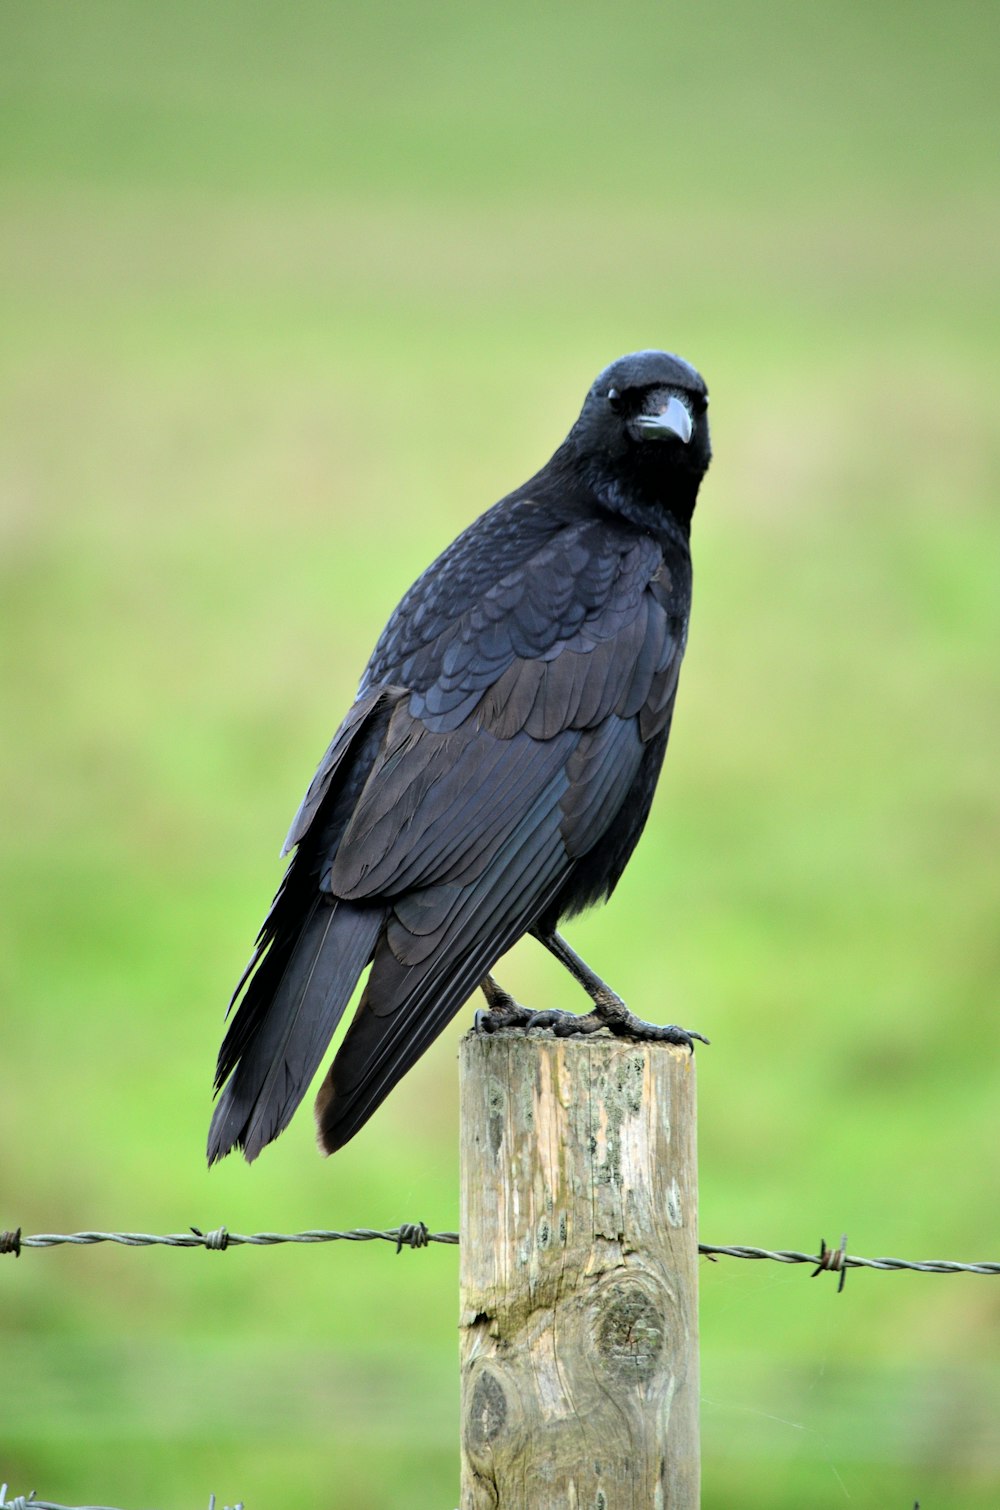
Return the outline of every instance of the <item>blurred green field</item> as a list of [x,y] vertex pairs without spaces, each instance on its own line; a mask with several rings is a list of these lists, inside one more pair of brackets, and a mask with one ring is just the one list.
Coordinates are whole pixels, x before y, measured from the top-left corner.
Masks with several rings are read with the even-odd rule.
[[[397,595],[462,525],[549,456],[601,364],[638,345],[666,345],[696,362],[710,382],[716,456],[695,522],[696,611],[666,774],[645,839],[610,908],[575,925],[570,937],[641,1013],[702,1028],[713,1044],[698,1055],[703,1239],[807,1249],[846,1230],[855,1253],[1000,1259],[998,1088],[1000,609],[997,11],[994,6],[598,5],[416,6],[36,0],[4,7],[0,67],[0,790],[4,806],[0,869],[0,1226],[35,1231],[457,1224],[456,1023],[353,1144],[329,1163],[317,1158],[307,1111],[256,1166],[202,1166],[211,1077],[226,1001],[279,876],[284,829]],[[180,1510],[207,1503],[447,1510],[457,1502],[457,1255],[348,1246],[207,1253],[66,1248],[0,1261],[0,1482],[62,1502]],[[852,1273],[843,1295],[800,1270],[722,1261],[702,1269],[704,1505],[712,1510],[972,1508],[1000,1505],[1000,1281]],[[501,977],[524,1001],[573,1006],[570,983],[530,942],[514,950]]]

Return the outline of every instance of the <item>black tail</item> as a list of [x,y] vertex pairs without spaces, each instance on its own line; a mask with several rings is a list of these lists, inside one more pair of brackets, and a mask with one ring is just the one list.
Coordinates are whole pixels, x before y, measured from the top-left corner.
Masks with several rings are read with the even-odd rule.
[[334,1061],[320,1087],[316,1102],[317,1131],[321,1148],[329,1155],[345,1145],[360,1129],[400,1079],[461,1008],[494,962],[495,950],[450,961],[450,970],[435,969],[436,959],[412,969],[398,964],[384,940],[376,954],[366,990]]
[[215,1109],[208,1137],[208,1161],[213,1164],[239,1145],[249,1163],[287,1126],[326,1050],[357,981],[372,955],[385,918],[385,908],[318,896],[300,929],[289,934],[281,930],[282,892],[262,932],[262,942],[236,994],[246,982],[244,997],[220,1050],[215,1086],[225,1086]]

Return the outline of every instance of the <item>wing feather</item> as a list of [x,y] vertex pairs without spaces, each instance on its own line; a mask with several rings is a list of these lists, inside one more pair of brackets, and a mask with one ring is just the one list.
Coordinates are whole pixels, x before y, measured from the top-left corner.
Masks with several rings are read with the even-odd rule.
[[388,938],[378,947],[365,993],[317,1099],[317,1117],[323,1146],[331,1152],[348,1140],[459,1009],[497,958],[532,925],[561,885],[567,871],[567,857],[559,832],[559,799],[566,785],[565,775],[553,782],[524,816],[496,863],[475,884],[463,889],[431,951],[414,964],[398,959]]
[[321,806],[338,770],[358,737],[380,711],[386,709],[405,695],[401,689],[385,686],[370,688],[358,697],[341,724],[322,759],[293,820],[282,850],[282,855],[289,853],[304,837]]

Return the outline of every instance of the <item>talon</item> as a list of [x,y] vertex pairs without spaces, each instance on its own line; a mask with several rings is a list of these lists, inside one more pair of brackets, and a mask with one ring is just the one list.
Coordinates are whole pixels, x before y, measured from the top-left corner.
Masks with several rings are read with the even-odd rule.
[[555,1028],[556,1023],[561,1014],[553,1010],[544,1010],[530,1013],[524,1025],[526,1032],[534,1028]]
[[597,1031],[605,1025],[595,1018],[593,1014],[586,1014],[582,1016],[566,1013],[552,1028],[558,1037],[585,1036]]
[[693,1051],[695,1038],[704,1043],[709,1042],[701,1033],[674,1025],[660,1025],[647,1022],[633,1015],[618,998],[612,998],[596,1002],[594,1015],[613,1035],[635,1041],[666,1042]]
[[491,1034],[507,1029],[523,1029],[527,1027],[533,1014],[512,1000],[510,1009],[498,1007],[491,1009],[479,1009],[474,1013],[473,1030],[480,1033]]

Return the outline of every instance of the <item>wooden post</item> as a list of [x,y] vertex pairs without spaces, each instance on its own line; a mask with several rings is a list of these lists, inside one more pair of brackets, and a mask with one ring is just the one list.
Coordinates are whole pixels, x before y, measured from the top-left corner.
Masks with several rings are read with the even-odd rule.
[[603,1037],[579,1039],[503,1032],[467,1035],[461,1046],[461,1236],[462,1510],[695,1510],[699,1503],[695,1073],[692,1055],[664,1044],[639,1044]]

